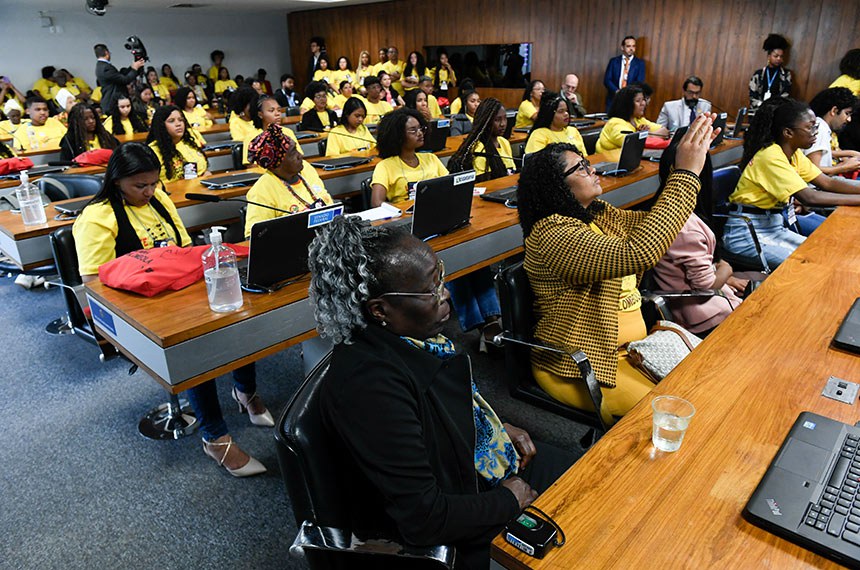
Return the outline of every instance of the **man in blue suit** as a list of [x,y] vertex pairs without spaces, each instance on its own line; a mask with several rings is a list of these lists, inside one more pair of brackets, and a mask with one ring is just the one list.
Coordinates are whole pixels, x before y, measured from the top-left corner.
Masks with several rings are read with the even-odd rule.
[[621,44],[621,54],[611,59],[607,66],[604,78],[604,85],[607,90],[606,106],[607,112],[617,91],[631,83],[640,83],[645,82],[645,64],[643,60],[635,57],[636,45],[636,39],[632,36],[626,36]]

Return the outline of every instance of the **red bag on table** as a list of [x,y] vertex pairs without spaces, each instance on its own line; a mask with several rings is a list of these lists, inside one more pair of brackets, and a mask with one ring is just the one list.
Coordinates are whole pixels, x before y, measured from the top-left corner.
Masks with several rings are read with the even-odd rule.
[[646,138],[645,147],[647,149],[664,149],[668,147],[671,141],[671,139],[653,136],[649,136]]
[[0,159],[0,175],[10,174],[20,172],[34,167],[34,163],[31,159],[24,157],[14,157],[10,158]]
[[[208,245],[185,247],[172,246],[138,250],[122,256],[102,265],[99,269],[99,278],[104,284],[113,288],[129,291],[150,297],[167,290],[180,290],[202,279],[203,275],[202,256]],[[233,249],[238,258],[248,256],[249,248],[245,246],[224,244]]]
[[106,166],[108,163],[113,151],[112,149],[93,149],[80,154],[73,159],[80,166]]

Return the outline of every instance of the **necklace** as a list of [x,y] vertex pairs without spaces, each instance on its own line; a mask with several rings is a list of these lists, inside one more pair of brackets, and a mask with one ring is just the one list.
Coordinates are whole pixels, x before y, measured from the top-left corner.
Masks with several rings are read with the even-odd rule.
[[157,220],[163,235],[165,236],[163,240],[157,239],[147,226],[141,221],[133,207],[127,203],[124,203],[128,210],[140,226],[141,226],[152,241],[154,247],[166,247],[171,242],[175,242],[175,237],[170,237],[161,219],[161,217],[156,210],[152,207],[151,203],[147,202],[147,205]]
[[[278,177],[295,199],[299,201],[304,207],[304,209],[318,208],[324,205],[324,201],[316,194],[301,175],[297,174],[298,181],[304,186],[308,193],[313,198],[313,202],[309,202],[300,196],[295,190],[290,182],[282,178]],[[290,208],[294,213],[299,211],[298,206],[294,206]]]
[[[418,159],[418,163],[416,167],[412,167],[402,159],[402,157],[398,156],[402,176],[403,176],[408,198],[410,199],[414,199],[414,183],[425,180],[425,174],[423,165],[416,154],[416,159]],[[404,169],[404,165],[410,168],[414,168],[420,168],[420,176],[417,181],[414,182],[410,182]]]

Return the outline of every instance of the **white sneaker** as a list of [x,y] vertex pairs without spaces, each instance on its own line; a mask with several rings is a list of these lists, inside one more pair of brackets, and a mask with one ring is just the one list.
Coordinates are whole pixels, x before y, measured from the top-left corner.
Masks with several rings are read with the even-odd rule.
[[15,278],[14,283],[26,289],[30,289],[34,286],[35,278],[34,276],[21,273]]

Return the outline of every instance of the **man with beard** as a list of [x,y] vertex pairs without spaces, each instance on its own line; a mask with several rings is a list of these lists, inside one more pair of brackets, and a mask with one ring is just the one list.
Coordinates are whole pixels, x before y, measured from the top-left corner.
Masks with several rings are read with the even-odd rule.
[[698,76],[691,76],[684,80],[681,99],[665,102],[660,112],[657,123],[665,127],[671,132],[681,127],[688,126],[699,114],[711,112],[711,103],[704,99],[700,99],[703,88],[703,81]]

